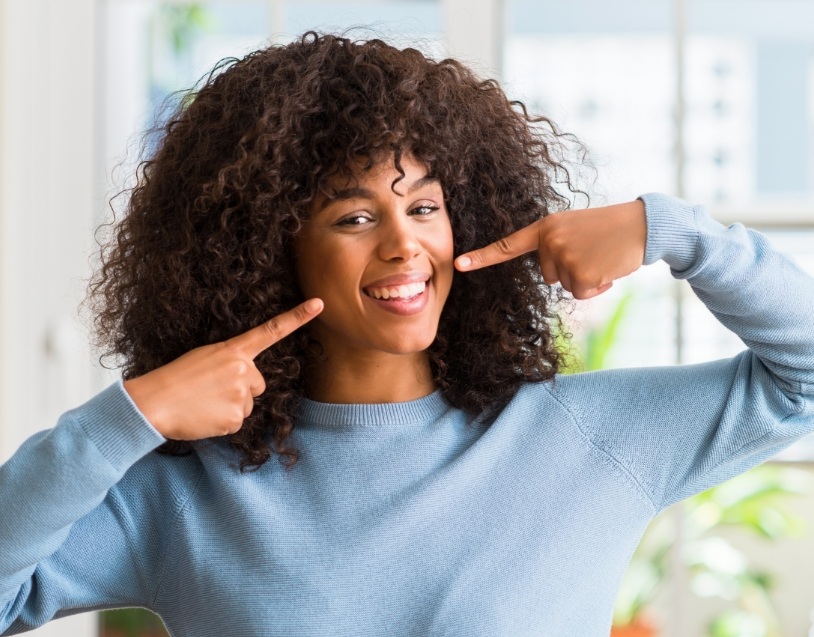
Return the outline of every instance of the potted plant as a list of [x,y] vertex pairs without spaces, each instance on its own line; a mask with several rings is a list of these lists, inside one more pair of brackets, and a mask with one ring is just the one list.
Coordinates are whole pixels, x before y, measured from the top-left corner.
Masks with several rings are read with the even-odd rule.
[[99,629],[99,637],[168,637],[167,633],[162,622],[156,615],[145,609],[139,608],[122,609],[100,612]]
[[[810,475],[799,470],[775,465],[764,465],[686,500],[682,505],[680,561],[688,571],[692,593],[702,597],[716,597],[730,601],[732,607],[716,616],[707,628],[709,637],[781,637],[780,623],[769,595],[773,581],[770,573],[757,568],[720,533],[724,528],[735,528],[770,541],[801,534],[803,522],[782,508],[782,500],[791,495],[805,494],[809,489]],[[661,515],[651,523],[634,554],[619,590],[613,618],[612,637],[658,637],[657,624],[650,614],[650,608],[668,573],[670,552],[675,548],[676,525],[674,517]],[[612,308],[608,319],[600,326],[588,330],[574,345],[560,337],[560,345],[571,348],[572,358],[578,359],[565,372],[588,371],[604,368],[633,299],[633,292],[627,291]]]

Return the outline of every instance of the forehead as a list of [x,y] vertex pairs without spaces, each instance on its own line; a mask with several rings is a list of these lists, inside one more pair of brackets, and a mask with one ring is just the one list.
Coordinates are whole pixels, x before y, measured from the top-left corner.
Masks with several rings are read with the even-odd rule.
[[326,191],[339,190],[374,182],[396,183],[402,180],[409,182],[419,179],[427,175],[431,171],[427,165],[410,154],[405,154],[400,157],[397,165],[395,156],[391,154],[378,160],[365,157],[359,158],[348,164],[338,167],[336,171],[325,180]]
[[439,180],[431,174],[429,167],[424,163],[410,156],[402,157],[397,167],[393,155],[387,160],[374,163],[363,160],[357,162],[355,170],[345,169],[326,179],[315,199],[313,211],[318,212],[336,201],[352,199],[375,199],[385,191],[387,195],[405,196],[431,184],[440,184]]

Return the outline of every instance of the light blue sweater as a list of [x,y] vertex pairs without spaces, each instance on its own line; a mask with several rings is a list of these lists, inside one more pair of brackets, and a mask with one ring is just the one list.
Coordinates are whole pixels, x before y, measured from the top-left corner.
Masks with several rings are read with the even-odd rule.
[[750,348],[732,359],[680,367],[612,370],[558,377],[555,383],[525,385],[491,426],[470,426],[470,419],[436,393],[406,404],[332,405],[304,401],[291,441],[303,451],[299,464],[288,474],[274,458],[255,473],[239,474],[236,455],[220,440],[197,443],[195,455],[179,458],[150,453],[163,441],[117,383],[61,418],[55,429],[35,435],[0,469],[0,635],[17,634],[63,615],[101,608],[142,605],[159,613],[174,636],[205,637],[329,636],[606,637],[620,577],[648,521],[663,508],[758,464],[814,427],[814,281],[783,256],[771,250],[763,236],[736,223],[725,229],[700,208],[660,195],[647,195],[647,265],[663,258],[675,277],[686,278],[709,309]]

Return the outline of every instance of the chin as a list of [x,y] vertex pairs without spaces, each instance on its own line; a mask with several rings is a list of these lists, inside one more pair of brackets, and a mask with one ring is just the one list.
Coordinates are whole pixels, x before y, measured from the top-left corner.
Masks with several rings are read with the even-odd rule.
[[399,355],[404,355],[413,354],[426,351],[431,346],[435,339],[436,333],[426,334],[420,336],[412,337],[390,338],[376,344],[376,349],[392,354]]

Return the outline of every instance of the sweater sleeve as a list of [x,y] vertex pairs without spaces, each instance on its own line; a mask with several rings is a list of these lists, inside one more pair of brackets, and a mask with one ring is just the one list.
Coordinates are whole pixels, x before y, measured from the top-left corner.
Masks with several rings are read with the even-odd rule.
[[647,240],[644,265],[664,260],[675,278],[687,280],[695,293],[721,323],[740,337],[748,349],[733,358],[695,365],[609,370],[558,377],[554,393],[572,414],[584,435],[630,476],[658,510],[726,480],[762,462],[807,433],[814,431],[814,280],[782,254],[773,250],[764,236],[737,223],[724,228],[702,208],[665,195],[643,195],[647,221]]
[[93,609],[127,605],[147,605],[149,593],[145,578],[145,555],[137,545],[154,541],[145,531],[144,538],[133,532],[133,513],[116,487],[130,467],[165,440],[141,415],[119,382],[108,388],[82,406],[63,415],[54,429],[38,433],[26,441],[0,470],[0,635],[9,635],[33,629],[54,618]]

